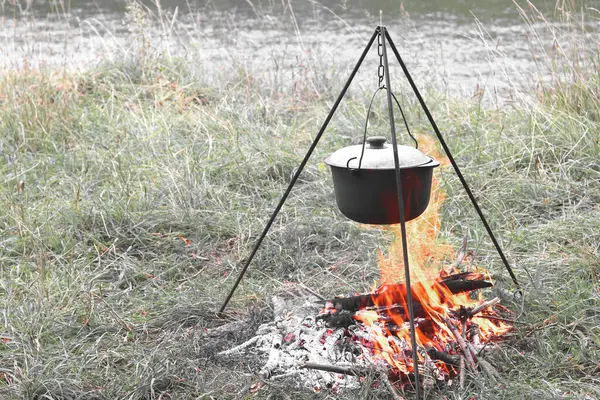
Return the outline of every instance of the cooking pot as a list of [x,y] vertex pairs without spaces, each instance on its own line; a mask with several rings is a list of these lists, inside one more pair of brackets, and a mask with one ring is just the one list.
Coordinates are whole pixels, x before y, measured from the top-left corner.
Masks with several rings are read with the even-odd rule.
[[[367,138],[364,144],[345,147],[336,151],[324,160],[331,168],[337,205],[340,211],[347,217],[356,222],[371,224],[395,224],[400,222],[393,150],[392,145],[386,143],[386,138],[377,136]],[[400,169],[405,221],[411,220],[422,214],[428,206],[430,195],[433,169],[441,164],[435,159],[410,146],[397,145]]]

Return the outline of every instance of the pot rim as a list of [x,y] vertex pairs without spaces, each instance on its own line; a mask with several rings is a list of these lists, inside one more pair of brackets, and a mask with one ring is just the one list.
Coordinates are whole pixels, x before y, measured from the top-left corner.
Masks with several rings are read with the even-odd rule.
[[[398,169],[425,168],[434,168],[440,166],[440,162],[435,159],[434,157],[424,154],[429,160],[425,162],[420,164],[410,165],[400,165]],[[360,169],[346,166],[342,166],[337,163],[331,163],[331,154],[322,161],[326,164],[332,167],[334,167],[356,171]],[[387,167],[373,168],[361,166],[360,170],[379,171],[384,171],[395,170],[395,166],[391,167]],[[347,164],[354,160],[350,159]]]
[[386,143],[386,138],[382,136],[374,136],[365,139],[365,143],[343,147],[330,154],[324,161],[326,164],[343,168],[373,170],[391,170],[395,169],[395,153],[397,153],[399,169],[404,169],[422,166],[434,167],[436,162],[434,158],[421,152],[418,148],[404,145],[397,145],[395,149],[393,145]]

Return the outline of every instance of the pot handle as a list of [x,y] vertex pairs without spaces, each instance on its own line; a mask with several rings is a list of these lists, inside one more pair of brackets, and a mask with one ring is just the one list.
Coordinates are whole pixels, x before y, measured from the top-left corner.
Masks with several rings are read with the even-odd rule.
[[[346,169],[349,169],[354,171],[360,169],[360,162],[359,160],[359,165],[357,169],[351,169],[349,165],[351,161],[357,159],[357,157],[352,157],[349,159],[348,160],[346,165]],[[363,147],[363,152],[364,150],[364,145]],[[361,161],[362,159],[362,154],[361,156]]]
[[[361,168],[362,160],[363,159],[366,142],[369,118],[372,105],[377,94],[381,90],[387,90],[386,86],[381,86],[373,94],[368,107],[364,130],[363,142],[359,164],[357,170]],[[399,109],[405,126],[408,134],[413,141],[417,150],[418,148],[418,142],[415,137],[411,133],[405,115],[399,102],[393,92],[390,93]],[[347,168],[349,168],[349,163],[358,157],[351,157],[347,162]]]

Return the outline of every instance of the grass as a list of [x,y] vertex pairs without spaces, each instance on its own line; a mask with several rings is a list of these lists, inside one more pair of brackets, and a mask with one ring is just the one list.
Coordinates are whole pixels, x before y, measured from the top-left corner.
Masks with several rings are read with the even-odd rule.
[[[214,315],[234,278],[326,114],[343,80],[307,74],[289,87],[272,88],[262,75],[241,67],[215,85],[183,58],[157,56],[146,47],[117,61],[105,62],[81,74],[56,70],[9,72],[0,76],[0,311],[0,397],[10,399],[315,398],[315,394],[290,382],[270,383],[256,394],[248,391],[261,360],[245,357],[223,360],[214,354],[252,336],[259,323],[272,319],[270,297],[286,280],[300,282],[327,296],[369,289],[378,276],[375,248],[386,248],[386,236],[375,230],[366,230],[343,218],[336,209],[329,172],[320,161],[332,150],[351,143],[359,136],[369,94],[355,91],[348,96],[281,213],[229,307],[229,319],[247,321],[239,332],[213,337],[206,332],[226,322]],[[518,314],[518,329],[491,358],[503,377],[496,385],[481,378],[464,389],[439,389],[430,398],[556,398],[591,399],[600,397],[600,279],[600,154],[594,74],[583,80],[550,82],[532,106],[492,108],[474,99],[450,99],[432,91],[425,98],[525,288],[524,300],[505,293],[514,290],[455,175],[448,170],[441,175],[448,194],[443,217],[444,237],[458,243],[467,234],[478,247],[479,261],[495,275],[497,286],[491,291]],[[417,132],[430,130],[412,98],[403,98]],[[360,393],[345,393],[343,398],[382,398],[381,390],[366,385]],[[334,398],[333,393],[320,393],[319,398]]]

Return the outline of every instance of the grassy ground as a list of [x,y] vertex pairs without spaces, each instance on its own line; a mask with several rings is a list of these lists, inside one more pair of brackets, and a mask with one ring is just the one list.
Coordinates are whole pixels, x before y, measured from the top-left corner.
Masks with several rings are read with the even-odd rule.
[[[213,354],[251,337],[259,324],[270,319],[270,295],[286,281],[300,282],[327,296],[369,289],[378,276],[375,248],[386,248],[386,236],[375,230],[365,230],[343,218],[336,209],[329,172],[320,161],[332,151],[359,138],[369,93],[354,93],[347,98],[257,256],[229,308],[229,320],[247,320],[244,330],[212,338],[206,331],[225,323],[214,315],[252,245],[323,120],[342,82],[338,79],[325,79],[327,87],[299,83],[288,90],[274,91],[260,76],[241,69],[216,85],[196,73],[192,65],[180,59],[142,58],[141,54],[118,63],[104,64],[80,74],[55,71],[6,73],[0,77],[0,365],[0,398],[14,399],[314,398],[315,393],[296,387],[293,381],[269,383],[256,394],[247,389],[259,379],[251,374],[262,360],[247,358],[218,359]],[[448,170],[441,175],[449,195],[444,210],[443,232],[449,241],[460,242],[465,234],[478,246],[479,261],[497,277],[494,291],[518,315],[518,329],[491,358],[503,377],[497,385],[482,378],[463,390],[447,389],[430,394],[431,398],[555,398],[592,399],[600,397],[600,244],[600,154],[598,110],[593,74],[569,87],[566,80],[543,88],[535,105],[488,108],[476,99],[452,100],[430,91],[425,97],[525,288],[524,300],[506,294],[514,289],[455,176]],[[427,123],[411,98],[403,99],[417,131],[429,131]],[[386,394],[367,385],[360,393],[345,393],[344,398],[382,398]],[[320,393],[318,398],[334,398],[332,393]]]

